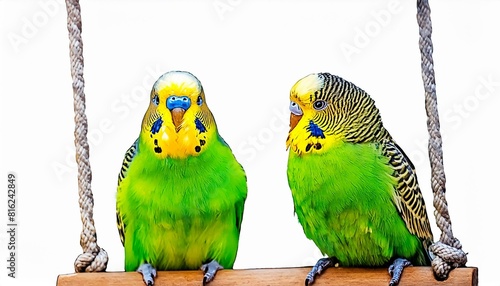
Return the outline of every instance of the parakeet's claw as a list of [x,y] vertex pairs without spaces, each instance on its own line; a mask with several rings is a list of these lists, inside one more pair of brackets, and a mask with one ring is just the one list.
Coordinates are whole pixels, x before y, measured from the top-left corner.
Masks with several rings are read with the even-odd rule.
[[396,258],[393,263],[389,266],[388,271],[391,276],[391,279],[389,283],[389,286],[395,286],[399,284],[404,268],[411,265],[411,262],[406,259],[402,258]]
[[138,272],[142,274],[143,278],[144,281],[147,286],[153,286],[154,284],[154,278],[155,278],[157,274],[156,270],[151,264],[145,263],[141,265],[140,265],[136,272]]
[[216,260],[213,260],[208,263],[204,264],[201,266],[201,270],[205,273],[204,276],[203,281],[203,285],[205,285],[213,280],[217,271],[220,270],[224,269],[223,268]]
[[334,258],[322,258],[318,260],[318,261],[306,277],[305,282],[305,286],[309,286],[313,284],[315,279],[315,276],[321,274],[323,270],[332,266],[334,266],[335,263]]

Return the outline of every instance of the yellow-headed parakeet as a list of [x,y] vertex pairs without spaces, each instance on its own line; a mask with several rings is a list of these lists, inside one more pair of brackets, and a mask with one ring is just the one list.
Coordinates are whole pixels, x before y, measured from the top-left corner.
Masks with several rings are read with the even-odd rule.
[[218,270],[224,268],[229,269],[233,267],[237,254],[240,231],[247,192],[247,184],[245,172],[234,156],[230,148],[219,134],[213,115],[207,105],[205,95],[200,81],[191,73],[180,71],[172,71],[164,74],[155,82],[151,92],[149,106],[143,119],[139,137],[127,151],[124,158],[118,180],[116,208],[118,228],[125,253],[125,270],[141,272],[146,285],[153,285],[157,270],[203,269],[204,273],[203,283],[211,282]]
[[292,87],[290,95],[290,129],[287,140],[289,152],[287,175],[293,199],[295,212],[307,238],[311,239],[326,257],[319,260],[305,279],[306,286],[312,284],[316,276],[325,268],[336,265],[344,266],[375,267],[388,266],[391,277],[389,285],[398,285],[404,267],[411,265],[430,265],[431,258],[428,249],[433,239],[425,205],[417,180],[414,166],[383,125],[379,111],[368,94],[350,82],[329,73],[316,73],[302,78]]

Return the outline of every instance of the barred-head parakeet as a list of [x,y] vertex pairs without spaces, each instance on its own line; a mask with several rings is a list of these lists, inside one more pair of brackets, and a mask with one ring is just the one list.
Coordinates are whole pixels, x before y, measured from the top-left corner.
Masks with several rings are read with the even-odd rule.
[[236,258],[247,188],[246,176],[242,167],[237,161],[230,148],[219,134],[214,118],[207,105],[201,82],[189,72],[173,71],[164,74],[155,82],[151,92],[149,107],[143,119],[139,137],[127,151],[124,158],[118,180],[116,208],[118,228],[125,252],[125,270],[141,272],[146,285],[153,285],[157,270],[203,269],[204,273],[203,283],[210,282],[214,277],[217,270],[224,268],[231,269]]
[[430,265],[430,255],[427,249],[433,239],[424,201],[418,184],[414,166],[383,125],[379,111],[368,94],[350,82],[328,73],[309,74],[301,79],[292,87],[290,95],[290,129],[287,140],[289,151],[287,175],[296,214],[306,236],[313,241],[326,257],[319,260],[305,279],[306,286],[312,284],[316,275],[326,268],[334,265],[368,267],[388,266],[391,276],[390,285],[397,285],[404,268],[409,265]]

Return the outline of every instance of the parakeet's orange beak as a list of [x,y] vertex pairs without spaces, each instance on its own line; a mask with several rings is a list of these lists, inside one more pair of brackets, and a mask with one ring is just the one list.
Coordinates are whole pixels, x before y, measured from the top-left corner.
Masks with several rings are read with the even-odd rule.
[[288,132],[291,132],[296,126],[302,117],[302,115],[297,115],[293,113],[291,113],[290,116],[290,131]]
[[176,132],[178,132],[180,130],[180,126],[183,120],[183,117],[186,110],[182,108],[175,108],[171,110],[171,112],[172,120],[175,127]]
[[170,110],[172,118],[172,121],[175,127],[176,132],[179,132],[183,119],[185,112],[190,106],[191,105],[191,101],[189,97],[187,96],[172,95],[167,98],[167,100],[166,104],[168,109]]

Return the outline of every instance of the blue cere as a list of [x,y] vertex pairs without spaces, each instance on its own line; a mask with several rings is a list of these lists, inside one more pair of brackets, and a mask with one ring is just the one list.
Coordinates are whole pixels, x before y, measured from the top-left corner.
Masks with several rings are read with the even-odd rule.
[[190,107],[191,103],[191,100],[186,96],[179,96],[171,95],[173,96],[169,96],[167,99],[166,105],[169,110],[171,110],[175,108],[181,108],[185,110],[186,110]]
[[200,132],[201,133],[206,132],[206,128],[205,127],[199,118],[195,118],[195,123],[196,127]]
[[313,137],[325,138],[325,136],[321,128],[311,120],[310,119],[309,124],[306,129],[306,130],[310,132]]
[[161,117],[159,117],[153,124],[151,128],[151,133],[154,134],[158,133],[163,123],[163,121]]

